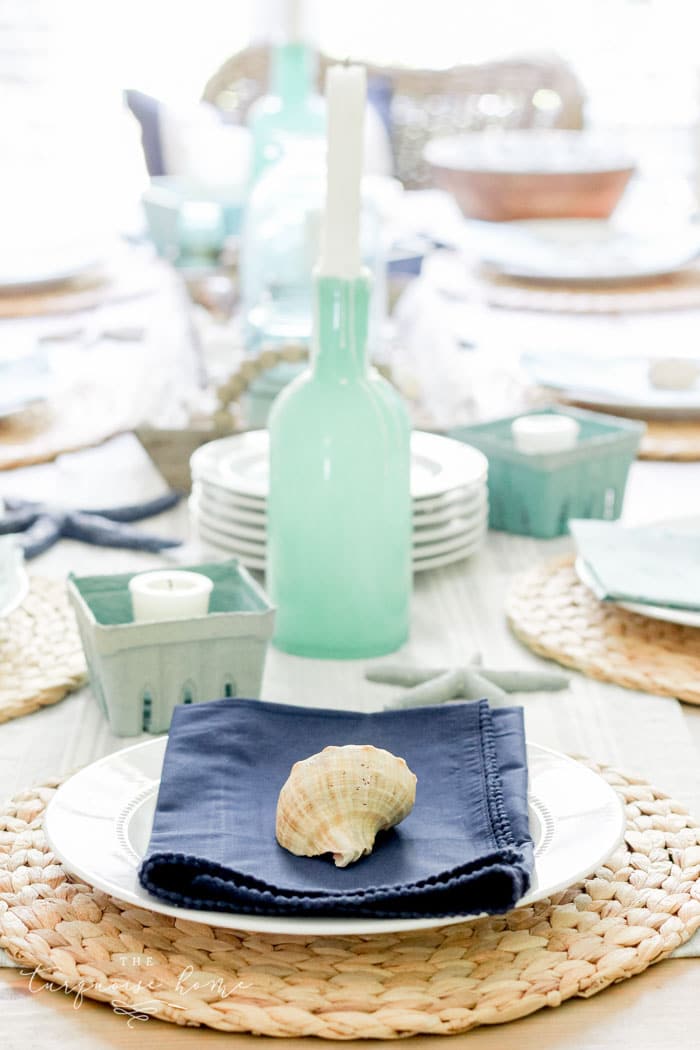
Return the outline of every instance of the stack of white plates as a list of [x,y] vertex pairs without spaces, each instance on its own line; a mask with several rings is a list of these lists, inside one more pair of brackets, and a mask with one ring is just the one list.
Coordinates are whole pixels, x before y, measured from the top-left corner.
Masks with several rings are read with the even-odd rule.
[[[483,544],[488,527],[487,460],[480,451],[455,440],[422,432],[412,434],[411,488],[413,501],[413,567],[416,572],[450,564],[473,555]],[[257,430],[221,439],[200,447],[191,458],[193,485],[190,510],[196,534],[202,545],[214,554],[237,557],[247,568],[265,569],[266,525],[266,505],[268,486],[268,431]]]

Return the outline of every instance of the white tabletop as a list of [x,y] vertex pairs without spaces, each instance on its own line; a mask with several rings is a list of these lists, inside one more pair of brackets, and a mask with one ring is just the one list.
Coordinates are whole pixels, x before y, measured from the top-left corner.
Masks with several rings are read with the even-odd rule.
[[[700,708],[606,684],[573,673],[569,691],[522,696],[529,740],[635,770],[700,813]],[[409,664],[460,665],[478,648],[490,665],[532,667],[543,663],[512,637],[505,622],[502,605],[512,576],[539,560],[571,549],[568,537],[546,542],[491,532],[484,550],[469,561],[415,577],[411,638],[397,658]],[[667,1046],[694,1047],[700,1018],[696,992],[700,960],[672,960],[588,1003],[578,1002],[502,1028],[479,1030],[468,1035],[474,1050],[531,1048],[604,1050],[632,1044],[639,1050],[666,1050]],[[222,1037],[212,1033],[192,1033],[153,1021],[134,1032],[105,1006],[85,1003],[76,1011],[66,995],[32,994],[18,970],[0,969],[0,998],[3,1012],[2,1045],[9,1050],[48,1045],[61,1050],[105,1050],[133,1046],[136,1038],[147,1048],[191,1046],[193,1038],[219,1046]],[[0,726],[0,796],[4,798],[29,785],[69,771],[135,741],[113,737],[87,687],[55,705]],[[134,437],[126,434],[95,449],[64,456],[54,463],[0,474],[0,494],[53,499],[77,505],[116,505],[144,499],[164,491],[163,481]],[[269,649],[261,697],[282,702],[373,709],[392,689],[364,681],[365,662],[309,661]],[[631,470],[623,517],[631,524],[700,510],[700,464],[636,463]],[[30,572],[55,576],[140,570],[170,563],[171,557],[91,547],[72,541],[64,541],[30,564]],[[142,525],[143,529],[189,537],[185,504]],[[518,331],[517,316],[500,316],[490,333]],[[229,1036],[228,1044],[259,1047],[261,1039]],[[192,546],[174,555],[182,562],[198,560]],[[602,327],[611,338],[622,325],[612,317]],[[481,308],[469,316],[473,329],[486,322]],[[443,1047],[451,1041],[425,1039],[420,1046]],[[311,1041],[291,1040],[285,1046],[314,1046]],[[686,332],[698,315],[685,313]],[[526,331],[535,333],[534,320],[528,317]],[[656,317],[652,330],[661,337],[660,321]],[[695,1033],[688,1035],[688,1021],[695,1018]],[[672,324],[674,331],[683,323],[677,315]]]
[[[570,691],[522,696],[529,738],[544,745],[637,769],[685,802],[700,810],[700,768],[692,736],[700,741],[700,709],[601,683],[573,672]],[[568,537],[546,542],[492,532],[483,551],[468,561],[415,577],[411,639],[397,656],[408,664],[446,666],[462,664],[477,648],[491,666],[526,667],[543,663],[511,636],[503,616],[503,601],[513,574],[528,568],[539,558],[560,554],[571,546]],[[67,771],[133,741],[112,736],[87,687],[58,704],[0,726],[0,795],[4,796],[42,778]],[[165,485],[135,437],[126,434],[95,449],[64,456],[54,463],[0,474],[0,496],[14,494],[94,505],[131,502],[161,493]],[[313,705],[361,707],[369,711],[385,699],[392,688],[364,681],[364,661],[310,661],[269,649],[262,693],[264,699]],[[700,465],[636,463],[632,469],[624,516],[630,522],[650,520],[663,508],[664,517],[697,511]],[[30,572],[54,576],[139,570],[199,557],[195,546],[164,556],[86,546],[75,541],[63,541],[29,564]],[[185,503],[169,513],[142,523],[143,529],[189,538]]]

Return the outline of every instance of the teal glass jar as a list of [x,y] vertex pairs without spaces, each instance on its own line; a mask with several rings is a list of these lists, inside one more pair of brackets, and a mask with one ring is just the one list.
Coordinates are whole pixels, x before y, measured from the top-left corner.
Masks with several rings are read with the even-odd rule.
[[[286,153],[265,172],[254,188],[247,206],[243,227],[240,256],[241,318],[243,343],[248,354],[255,357],[265,349],[299,344],[310,347],[313,323],[313,268],[319,253],[321,223],[326,189],[324,141],[297,138],[283,141]],[[361,227],[362,258],[372,277],[368,342],[369,359],[380,357],[387,308],[386,263],[380,203],[381,188],[376,180],[367,180],[367,189],[363,196]],[[303,370],[301,365],[281,365],[257,378],[249,389],[245,404],[248,426],[265,427],[272,403],[283,388]]]
[[290,41],[272,48],[270,84],[269,92],[253,104],[248,115],[248,124],[253,140],[253,149],[251,179],[254,184],[268,166],[279,159],[284,148],[281,140],[288,136],[317,137],[323,141],[325,134],[325,102],[315,89],[317,70],[317,52],[304,41]]
[[397,650],[408,638],[412,575],[411,566],[410,425],[406,409],[397,392],[367,365],[370,280],[365,276],[352,280],[321,276],[315,279],[315,337],[311,366],[280,394],[270,414],[270,484],[268,502],[268,588],[277,611],[274,645],[287,652],[314,658],[366,658]]

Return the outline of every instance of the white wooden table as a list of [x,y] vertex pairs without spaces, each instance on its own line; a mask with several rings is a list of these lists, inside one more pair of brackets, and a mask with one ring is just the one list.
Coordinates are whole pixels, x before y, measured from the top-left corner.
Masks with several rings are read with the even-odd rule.
[[[634,768],[700,812],[700,764],[694,740],[700,742],[700,709],[605,684],[574,674],[569,692],[523,696],[529,738],[549,746]],[[485,549],[469,562],[416,577],[411,640],[400,655],[407,663],[446,664],[461,661],[475,649],[481,649],[489,664],[529,666],[538,661],[507,632],[502,609],[510,577],[538,559],[568,549],[569,539],[544,542],[492,533]],[[471,1032],[469,1046],[488,1048],[532,1047],[607,1050],[633,1044],[637,1049],[697,1046],[700,1015],[695,985],[700,977],[700,959],[677,959],[665,963],[588,1003],[576,1002],[500,1029]],[[133,1046],[136,1039],[147,1048],[183,1046],[224,1040],[219,1034],[183,1032],[153,1020],[134,1031],[107,1007],[85,1002],[78,1010],[67,996],[46,991],[33,994],[18,970],[0,969],[3,1049],[24,1050],[27,1046],[98,1050]],[[102,755],[135,742],[112,736],[87,688],[52,707],[0,726],[0,793],[2,797],[54,774],[63,774]],[[125,502],[162,492],[162,481],[134,437],[124,435],[97,449],[67,456],[53,464],[0,475],[0,494],[56,495],[82,503],[89,492],[91,504]],[[310,661],[269,650],[262,698],[287,702],[372,708],[389,688],[364,682],[362,662]],[[628,492],[626,517],[633,522],[654,516],[662,506],[664,514],[697,511],[700,465],[640,464],[634,466]],[[31,572],[56,575],[141,569],[165,563],[157,556],[89,547],[66,540],[31,564]],[[184,505],[142,526],[188,536],[187,512]],[[250,1037],[227,1037],[227,1045],[259,1045]],[[421,1046],[445,1046],[450,1040],[422,1039]],[[686,1034],[695,1018],[694,1035]],[[196,556],[192,549],[177,556]]]

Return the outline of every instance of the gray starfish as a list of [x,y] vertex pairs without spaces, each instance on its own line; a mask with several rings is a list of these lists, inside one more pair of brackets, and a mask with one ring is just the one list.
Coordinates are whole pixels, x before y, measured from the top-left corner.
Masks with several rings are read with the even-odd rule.
[[569,678],[561,673],[536,670],[502,670],[483,667],[480,662],[480,654],[476,653],[466,666],[451,669],[439,668],[408,668],[396,665],[384,665],[366,670],[365,677],[370,681],[407,687],[406,691],[395,696],[383,706],[383,710],[405,709],[419,706],[436,705],[458,699],[469,700],[488,699],[493,706],[506,706],[509,702],[507,695],[511,693],[560,690],[569,687]]

